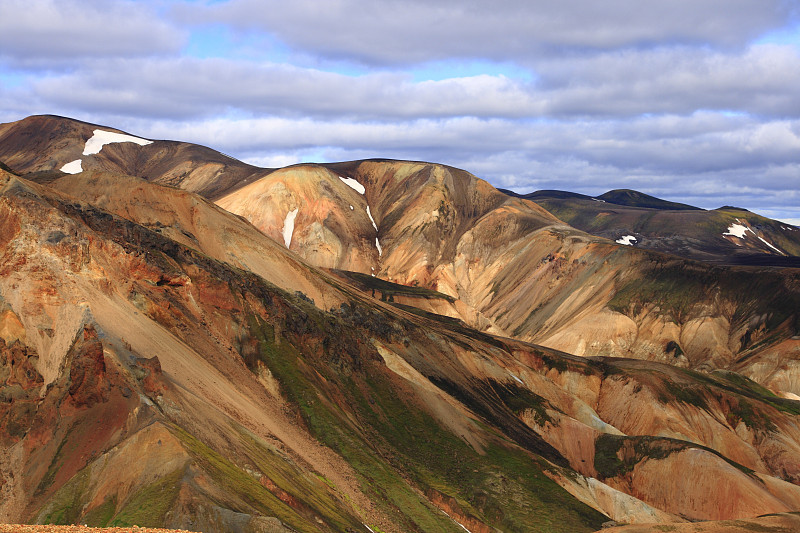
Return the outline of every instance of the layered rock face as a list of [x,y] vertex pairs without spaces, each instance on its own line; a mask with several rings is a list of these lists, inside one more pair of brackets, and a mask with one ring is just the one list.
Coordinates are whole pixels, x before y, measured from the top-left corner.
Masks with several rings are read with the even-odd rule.
[[[292,214],[292,237],[284,244],[317,266],[357,271],[404,285],[433,289],[453,298],[451,305],[440,304],[436,312],[456,317],[481,330],[533,342],[575,354],[641,358],[698,369],[733,368],[772,386],[777,392],[799,394],[795,387],[798,322],[798,270],[792,269],[720,267],[634,249],[582,233],[566,225],[527,199],[507,197],[467,172],[432,164],[382,161],[369,161],[318,166],[300,165],[272,173],[217,200],[218,205],[245,218],[276,240],[286,232],[286,217]],[[781,361],[780,365],[767,364],[770,370],[764,371],[764,361]]]

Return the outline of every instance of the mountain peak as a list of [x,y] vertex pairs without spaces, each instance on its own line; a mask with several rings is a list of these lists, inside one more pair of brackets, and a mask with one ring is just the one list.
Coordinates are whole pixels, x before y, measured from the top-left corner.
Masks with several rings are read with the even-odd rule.
[[689,205],[665,200],[631,189],[616,189],[607,192],[597,197],[597,198],[613,204],[623,205],[631,207],[652,208],[666,210],[700,210],[702,209]]

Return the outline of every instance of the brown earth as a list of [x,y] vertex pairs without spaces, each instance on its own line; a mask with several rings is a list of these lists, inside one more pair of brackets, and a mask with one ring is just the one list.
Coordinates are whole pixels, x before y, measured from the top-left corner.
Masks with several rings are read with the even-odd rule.
[[[421,164],[373,162],[311,169],[298,186],[313,192],[316,179],[328,180],[328,196],[369,203],[380,232],[388,227],[380,274],[410,287],[393,302],[370,295],[368,271],[357,287],[349,276],[319,270],[242,219],[189,192],[99,170],[49,180],[46,186],[0,171],[0,338],[0,395],[16,429],[3,429],[8,445],[0,447],[0,520],[11,522],[133,523],[207,530],[328,531],[440,531],[487,530],[592,531],[608,519],[673,527],[685,520],[740,519],[800,508],[800,405],[734,372],[698,372],[642,360],[581,357],[476,330],[438,310],[505,331],[504,321],[526,325],[566,345],[600,330],[599,339],[617,339],[627,323],[692,347],[683,364],[727,360],[735,350],[703,355],[707,347],[733,343],[725,328],[745,327],[746,345],[782,346],[793,339],[771,342],[790,328],[745,299],[729,310],[719,296],[709,304],[670,308],[668,319],[647,302],[618,313],[607,307],[619,279],[641,279],[641,264],[672,274],[655,254],[625,250],[563,226],[536,207],[496,195],[489,186],[452,169]],[[405,219],[425,197],[407,198],[387,185],[439,195],[460,208],[440,211],[448,237],[432,229],[419,241]],[[437,259],[436,268],[416,271],[442,294],[410,291],[415,283],[387,275],[391,266],[420,254]],[[514,311],[501,316],[498,299],[512,310],[532,304],[513,291],[514,283],[550,314]],[[375,265],[377,249],[369,240],[346,260]],[[353,203],[353,223],[365,232],[374,231],[363,204]],[[338,176],[358,175],[368,189],[362,198]],[[634,329],[625,353],[643,346],[648,335]],[[672,267],[705,277],[706,267],[681,262]],[[482,265],[495,265],[496,290],[480,271]],[[756,350],[736,364],[764,363]],[[582,330],[571,336],[553,315]],[[726,316],[697,316],[704,305]],[[302,237],[305,223],[301,206],[295,231]],[[490,246],[510,235],[506,250]],[[716,495],[719,483],[727,487],[729,499]],[[773,350],[769,364],[785,367]],[[768,303],[778,311],[786,302],[778,298]],[[764,382],[775,374],[761,364]],[[384,227],[393,216],[404,223]],[[584,346],[581,356],[599,348]]]
[[773,515],[744,520],[737,520],[710,522],[700,522],[688,524],[679,524],[661,525],[655,524],[629,525],[602,529],[602,533],[662,533],[666,532],[677,533],[738,533],[744,531],[756,531],[764,533],[788,533],[800,531],[800,516],[796,513],[786,513]]

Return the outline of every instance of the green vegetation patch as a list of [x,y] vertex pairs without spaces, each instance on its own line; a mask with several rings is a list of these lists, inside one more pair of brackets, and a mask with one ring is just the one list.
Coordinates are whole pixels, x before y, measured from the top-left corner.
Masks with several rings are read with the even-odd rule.
[[181,441],[203,470],[233,497],[239,499],[265,516],[274,516],[291,527],[300,531],[313,530],[314,528],[311,522],[300,516],[251,476],[240,468],[187,432],[180,428],[174,427],[173,432]]
[[116,515],[110,525],[115,526],[129,526],[136,525],[150,527],[164,527],[164,520],[165,516],[175,503],[180,489],[180,481],[185,472],[185,467],[181,467],[151,484],[140,489],[130,497],[123,507]]
[[[443,427],[417,402],[415,394],[381,364],[368,361],[356,368],[343,368],[317,353],[296,348],[312,340],[293,338],[284,326],[280,344],[276,344],[262,321],[253,317],[251,332],[259,337],[260,357],[269,368],[313,435],[342,456],[357,472],[363,490],[389,514],[398,520],[398,527],[405,531],[458,532],[460,527],[434,507],[422,494],[431,489],[452,497],[465,512],[488,524],[509,532],[536,531],[592,531],[597,529],[605,517],[576,500],[542,472],[550,466],[538,457],[512,444],[490,440],[480,454],[461,438]],[[544,400],[537,395],[510,388],[495,391],[486,384],[482,393],[494,399],[506,418],[515,420],[521,430],[526,427],[503,401],[520,409],[544,406]],[[342,332],[346,340],[354,333]]]
[[621,476],[633,470],[637,464],[649,459],[656,460],[662,460],[677,452],[692,448],[702,449],[717,456],[747,475],[754,476],[754,472],[750,469],[729,459],[713,449],[693,443],[672,438],[649,436],[636,436],[632,437],[608,434],[600,434],[595,442],[595,450],[594,467],[601,479]]
[[117,505],[117,498],[115,496],[106,500],[99,506],[91,510],[83,517],[82,521],[83,523],[93,527],[105,527],[109,524],[115,513]]
[[673,401],[677,401],[703,409],[708,409],[708,402],[704,393],[707,391],[707,386],[699,384],[686,384],[668,379],[662,383],[665,388],[665,392],[659,394],[659,400],[663,403],[667,404]]
[[42,508],[39,514],[38,522],[45,524],[65,525],[78,523],[85,501],[89,478],[89,469],[85,468],[76,475],[57,491]]
[[608,304],[609,308],[620,313],[637,315],[646,305],[654,305],[660,308],[662,314],[669,316],[674,323],[681,324],[686,321],[694,305],[710,291],[717,280],[708,267],[688,268],[686,262],[674,265],[666,265],[652,269],[639,279],[625,283],[617,291]]

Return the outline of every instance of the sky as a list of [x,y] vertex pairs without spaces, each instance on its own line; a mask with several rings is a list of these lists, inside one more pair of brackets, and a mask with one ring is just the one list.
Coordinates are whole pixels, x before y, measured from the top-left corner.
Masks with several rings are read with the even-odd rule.
[[557,188],[596,196],[610,189],[627,188],[705,208],[735,205],[800,226],[800,0],[440,0],[434,2],[419,0],[1,0],[0,5],[0,122],[11,122],[33,114],[57,114],[120,129],[145,138],[180,140],[202,144],[258,166],[275,167],[301,162],[327,162],[377,157],[429,161],[463,168],[495,185],[521,192]]

